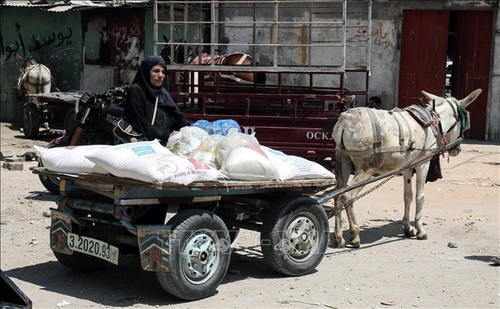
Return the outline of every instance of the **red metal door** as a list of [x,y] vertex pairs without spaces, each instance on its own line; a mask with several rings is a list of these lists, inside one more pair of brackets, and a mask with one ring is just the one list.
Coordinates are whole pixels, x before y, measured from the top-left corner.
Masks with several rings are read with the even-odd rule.
[[400,67],[399,84],[399,92],[397,106],[402,107],[419,103],[419,98],[423,97],[421,93],[422,90],[438,95],[444,95],[445,74],[447,42],[449,15],[449,11],[425,10],[403,10],[403,17]]
[[454,58],[452,74],[452,95],[457,98],[463,98],[476,88],[481,88],[483,91],[476,101],[467,108],[471,114],[471,128],[465,135],[469,138],[484,139],[485,135],[489,74],[491,48],[492,28],[492,11],[459,11],[455,13],[456,15],[456,42],[454,52]]

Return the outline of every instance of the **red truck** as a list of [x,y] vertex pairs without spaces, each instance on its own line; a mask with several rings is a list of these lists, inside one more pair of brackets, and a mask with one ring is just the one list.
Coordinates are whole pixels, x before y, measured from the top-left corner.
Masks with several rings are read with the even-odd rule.
[[[244,133],[254,133],[261,144],[284,152],[291,155],[296,155],[316,160],[322,160],[332,156],[334,151],[334,142],[332,138],[332,130],[341,112],[350,106],[357,96],[367,96],[367,90],[351,91],[344,87],[345,72],[301,68],[295,71],[276,70],[272,71],[259,70],[259,67],[211,66],[170,65],[167,70],[170,82],[169,90],[176,101],[182,104],[182,108],[191,120],[203,120],[233,119],[237,121]],[[322,87],[314,86],[314,77],[326,74],[338,77],[340,87]],[[293,74],[309,80],[309,86],[292,86],[286,84],[284,76]],[[249,81],[237,78],[238,73],[266,77],[266,84],[260,83],[256,79]],[[365,70],[349,72],[353,74],[367,74]]]

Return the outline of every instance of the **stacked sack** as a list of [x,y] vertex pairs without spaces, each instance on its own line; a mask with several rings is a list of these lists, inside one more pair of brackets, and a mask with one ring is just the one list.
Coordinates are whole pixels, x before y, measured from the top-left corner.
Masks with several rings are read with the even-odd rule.
[[228,119],[211,122],[200,120],[172,135],[165,148],[157,140],[124,144],[113,146],[101,145],[66,147],[47,149],[35,146],[45,167],[50,171],[74,174],[87,173],[109,174],[119,177],[129,178],[151,183],[177,183],[186,185],[196,181],[214,181],[220,179],[251,181],[258,181],[323,178],[334,178],[333,173],[317,163],[300,157],[287,155],[282,152],[260,145],[255,136],[242,133],[236,121]]

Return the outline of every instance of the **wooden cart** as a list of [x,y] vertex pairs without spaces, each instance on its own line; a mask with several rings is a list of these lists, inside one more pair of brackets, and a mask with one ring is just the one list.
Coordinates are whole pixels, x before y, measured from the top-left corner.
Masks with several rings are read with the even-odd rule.
[[26,95],[27,102],[23,106],[23,133],[28,138],[34,138],[38,137],[41,127],[49,131],[52,129],[67,130],[73,126],[75,121],[75,105],[77,101],[81,96],[83,92],[76,91],[72,92],[57,92],[30,94]]
[[230,262],[231,246],[241,228],[253,230],[260,233],[262,252],[267,263],[276,272],[291,276],[300,276],[312,272],[322,259],[329,241],[329,226],[327,213],[314,196],[318,191],[333,188],[334,179],[293,180],[284,182],[272,181],[249,182],[245,181],[196,182],[190,185],[168,184],[156,185],[118,177],[91,174],[70,175],[49,172],[43,168],[35,168],[33,173],[60,178],[61,198],[56,209],[51,209],[52,215],[50,246],[59,262],[73,269],[84,271],[97,270],[109,263],[118,265],[122,251],[139,253],[143,270],[156,272],[159,283],[169,293],[184,300],[194,300],[213,295],[224,278]]

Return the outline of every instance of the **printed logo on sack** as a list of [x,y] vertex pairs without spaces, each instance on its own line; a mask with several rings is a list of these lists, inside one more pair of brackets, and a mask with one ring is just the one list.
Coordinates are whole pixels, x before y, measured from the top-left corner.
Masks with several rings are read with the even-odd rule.
[[161,158],[157,160],[157,170],[160,172],[165,175],[174,175],[178,168],[176,163],[169,159],[165,158]]
[[139,156],[154,154],[155,153],[154,149],[150,146],[139,146],[141,147],[136,147],[132,148],[132,152],[133,151]]

